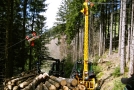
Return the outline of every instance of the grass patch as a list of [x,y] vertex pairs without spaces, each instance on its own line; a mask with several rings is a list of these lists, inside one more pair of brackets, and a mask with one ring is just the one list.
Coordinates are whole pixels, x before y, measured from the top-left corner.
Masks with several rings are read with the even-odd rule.
[[95,74],[97,74],[101,72],[101,67],[99,66],[95,66],[94,64],[93,68],[93,72],[94,70]]
[[125,67],[125,72],[128,72],[129,70],[129,68],[127,67]]
[[104,58],[104,60],[107,56],[107,54],[104,54],[104,56],[103,54],[101,58]]
[[106,61],[106,65],[109,66],[112,64],[109,60],[107,63]]
[[118,49],[117,49],[113,52],[118,53]]
[[112,74],[114,77],[119,77],[120,75],[120,67],[118,65],[118,68],[117,66]]
[[115,80],[114,82],[114,86],[112,90],[125,90],[123,88],[126,86],[120,82],[122,81],[118,80]]
[[101,78],[104,74],[105,73],[101,72],[97,74],[97,78]]

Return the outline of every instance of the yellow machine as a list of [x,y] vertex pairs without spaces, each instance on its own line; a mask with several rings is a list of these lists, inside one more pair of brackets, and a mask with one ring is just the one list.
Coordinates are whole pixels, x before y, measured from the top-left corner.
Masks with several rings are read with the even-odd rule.
[[92,71],[92,63],[87,59],[89,59],[88,55],[89,57],[88,49],[89,45],[88,47],[88,27],[89,29],[88,24],[89,26],[88,20],[89,22],[88,17],[89,16],[88,9],[88,2],[89,4],[88,0],[85,0],[84,4],[83,2],[84,8],[80,11],[84,14],[85,18],[85,24],[84,39],[84,60],[82,61],[77,61],[76,66],[74,66],[78,69],[77,70],[75,69],[76,71],[74,75],[74,76],[78,81],[78,83],[84,85],[86,88],[86,90],[95,90],[96,88],[96,76]]

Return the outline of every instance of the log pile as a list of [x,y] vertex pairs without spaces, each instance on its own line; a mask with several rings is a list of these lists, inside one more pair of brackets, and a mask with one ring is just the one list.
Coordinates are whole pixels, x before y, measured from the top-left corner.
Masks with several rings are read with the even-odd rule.
[[14,77],[10,79],[5,80],[4,85],[4,87],[5,85],[4,90],[83,90],[86,88],[82,85],[78,85],[78,83],[76,79],[65,78],[61,77],[50,76],[46,73],[41,73],[43,74],[26,74],[18,77]]

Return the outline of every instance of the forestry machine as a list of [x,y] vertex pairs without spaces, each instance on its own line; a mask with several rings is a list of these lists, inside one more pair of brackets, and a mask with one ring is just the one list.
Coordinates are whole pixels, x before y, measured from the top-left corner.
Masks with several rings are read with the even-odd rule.
[[49,75],[52,75],[58,77],[64,77],[64,67],[63,69],[64,65],[64,62],[65,60],[60,61],[60,59],[55,59],[51,57],[42,58],[45,60],[54,61],[52,64],[51,69],[49,71]]
[[[84,60],[77,61],[74,66],[71,74],[70,78],[76,78],[78,81],[78,83],[84,85],[86,88],[86,90],[95,90],[97,85],[96,82],[96,76],[93,71],[92,68],[92,64],[93,63],[89,62],[88,58],[89,60],[88,55],[88,27],[89,29],[88,24],[89,26],[88,20],[89,22],[88,17],[89,16],[88,9],[88,4],[89,4],[88,0],[85,0],[84,4],[83,2],[84,8],[80,11],[84,14],[85,18],[85,24],[84,39]],[[92,7],[92,5],[94,4],[90,3],[91,7]]]

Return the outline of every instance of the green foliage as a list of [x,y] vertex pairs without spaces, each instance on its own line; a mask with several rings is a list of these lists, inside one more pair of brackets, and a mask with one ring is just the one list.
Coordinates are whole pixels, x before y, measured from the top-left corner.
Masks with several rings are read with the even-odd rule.
[[[44,30],[45,25],[44,21],[46,20],[46,16],[45,18],[44,15],[40,15],[41,12],[45,12],[46,11],[46,7],[47,5],[45,3],[46,0],[12,0],[7,2],[7,1],[2,0],[1,2],[0,9],[0,14],[1,12],[0,19],[0,31],[1,29],[0,38],[4,39],[2,41],[4,48],[3,47],[4,51],[5,51],[5,47],[9,49],[10,49],[11,52],[7,52],[6,53],[7,55],[0,55],[1,56],[6,56],[7,60],[6,64],[9,64],[5,71],[11,73],[9,72],[10,70],[12,75],[13,74],[12,71],[16,73],[18,72],[19,73],[24,70],[28,70],[30,51],[30,46],[27,40],[25,40],[25,36],[28,34],[31,34],[31,31],[36,31],[38,35],[42,34]],[[33,60],[32,60],[31,64],[34,64],[37,60],[39,49],[40,48],[42,47],[42,42],[44,38],[41,37],[40,39],[36,40],[35,41],[35,48],[34,46],[31,55]],[[9,66],[10,64],[11,66],[11,67]],[[1,48],[0,50],[2,51]],[[16,70],[13,69],[15,68]],[[4,53],[5,52],[1,52]],[[6,57],[2,57],[4,58]],[[5,64],[4,66],[6,66]],[[10,74],[9,76],[11,76]]]
[[93,63],[93,70],[97,75],[100,71],[101,73],[101,67],[99,66],[97,66],[98,61],[100,58],[97,54],[94,58]]
[[101,71],[101,67],[96,65],[93,65],[93,70],[95,73],[96,74],[100,73]]
[[78,0],[74,0],[69,3],[71,4],[68,4],[69,11],[68,12],[66,16],[67,20],[66,21],[66,31],[65,32],[67,36],[68,42],[69,43],[71,43],[71,41],[79,30],[80,27],[83,19],[82,17],[82,13],[80,13],[80,11],[82,8],[82,3],[84,3]]
[[103,72],[99,72],[97,75],[97,78],[101,78],[104,74]]
[[51,29],[50,28],[48,32],[50,33],[49,37],[55,37],[59,34],[64,34],[65,28],[65,24],[58,24],[57,26],[53,26]]
[[65,72],[65,77],[68,78],[69,78],[73,67],[73,64],[71,54],[68,54],[65,60],[66,60],[64,68]]
[[111,74],[115,77],[119,77],[120,75],[120,67],[119,66],[115,68],[113,73]]
[[84,19],[82,17],[82,13],[80,13],[80,11],[82,8],[82,4],[83,2],[79,0],[72,0],[74,1],[70,0],[63,0],[60,6],[59,11],[57,14],[57,19],[55,19],[59,22],[56,23],[59,28],[57,30],[59,31],[57,32],[64,33],[67,35],[67,43],[69,43],[70,45],[71,41],[79,30],[80,26],[82,21],[80,21]]
[[105,63],[107,64],[105,65],[110,66],[111,64],[111,62],[109,61]]
[[125,72],[128,72],[129,70],[129,68],[127,67],[125,67]]
[[112,90],[123,90],[125,86],[125,85],[122,84],[120,80],[115,80],[114,82],[114,86]]

